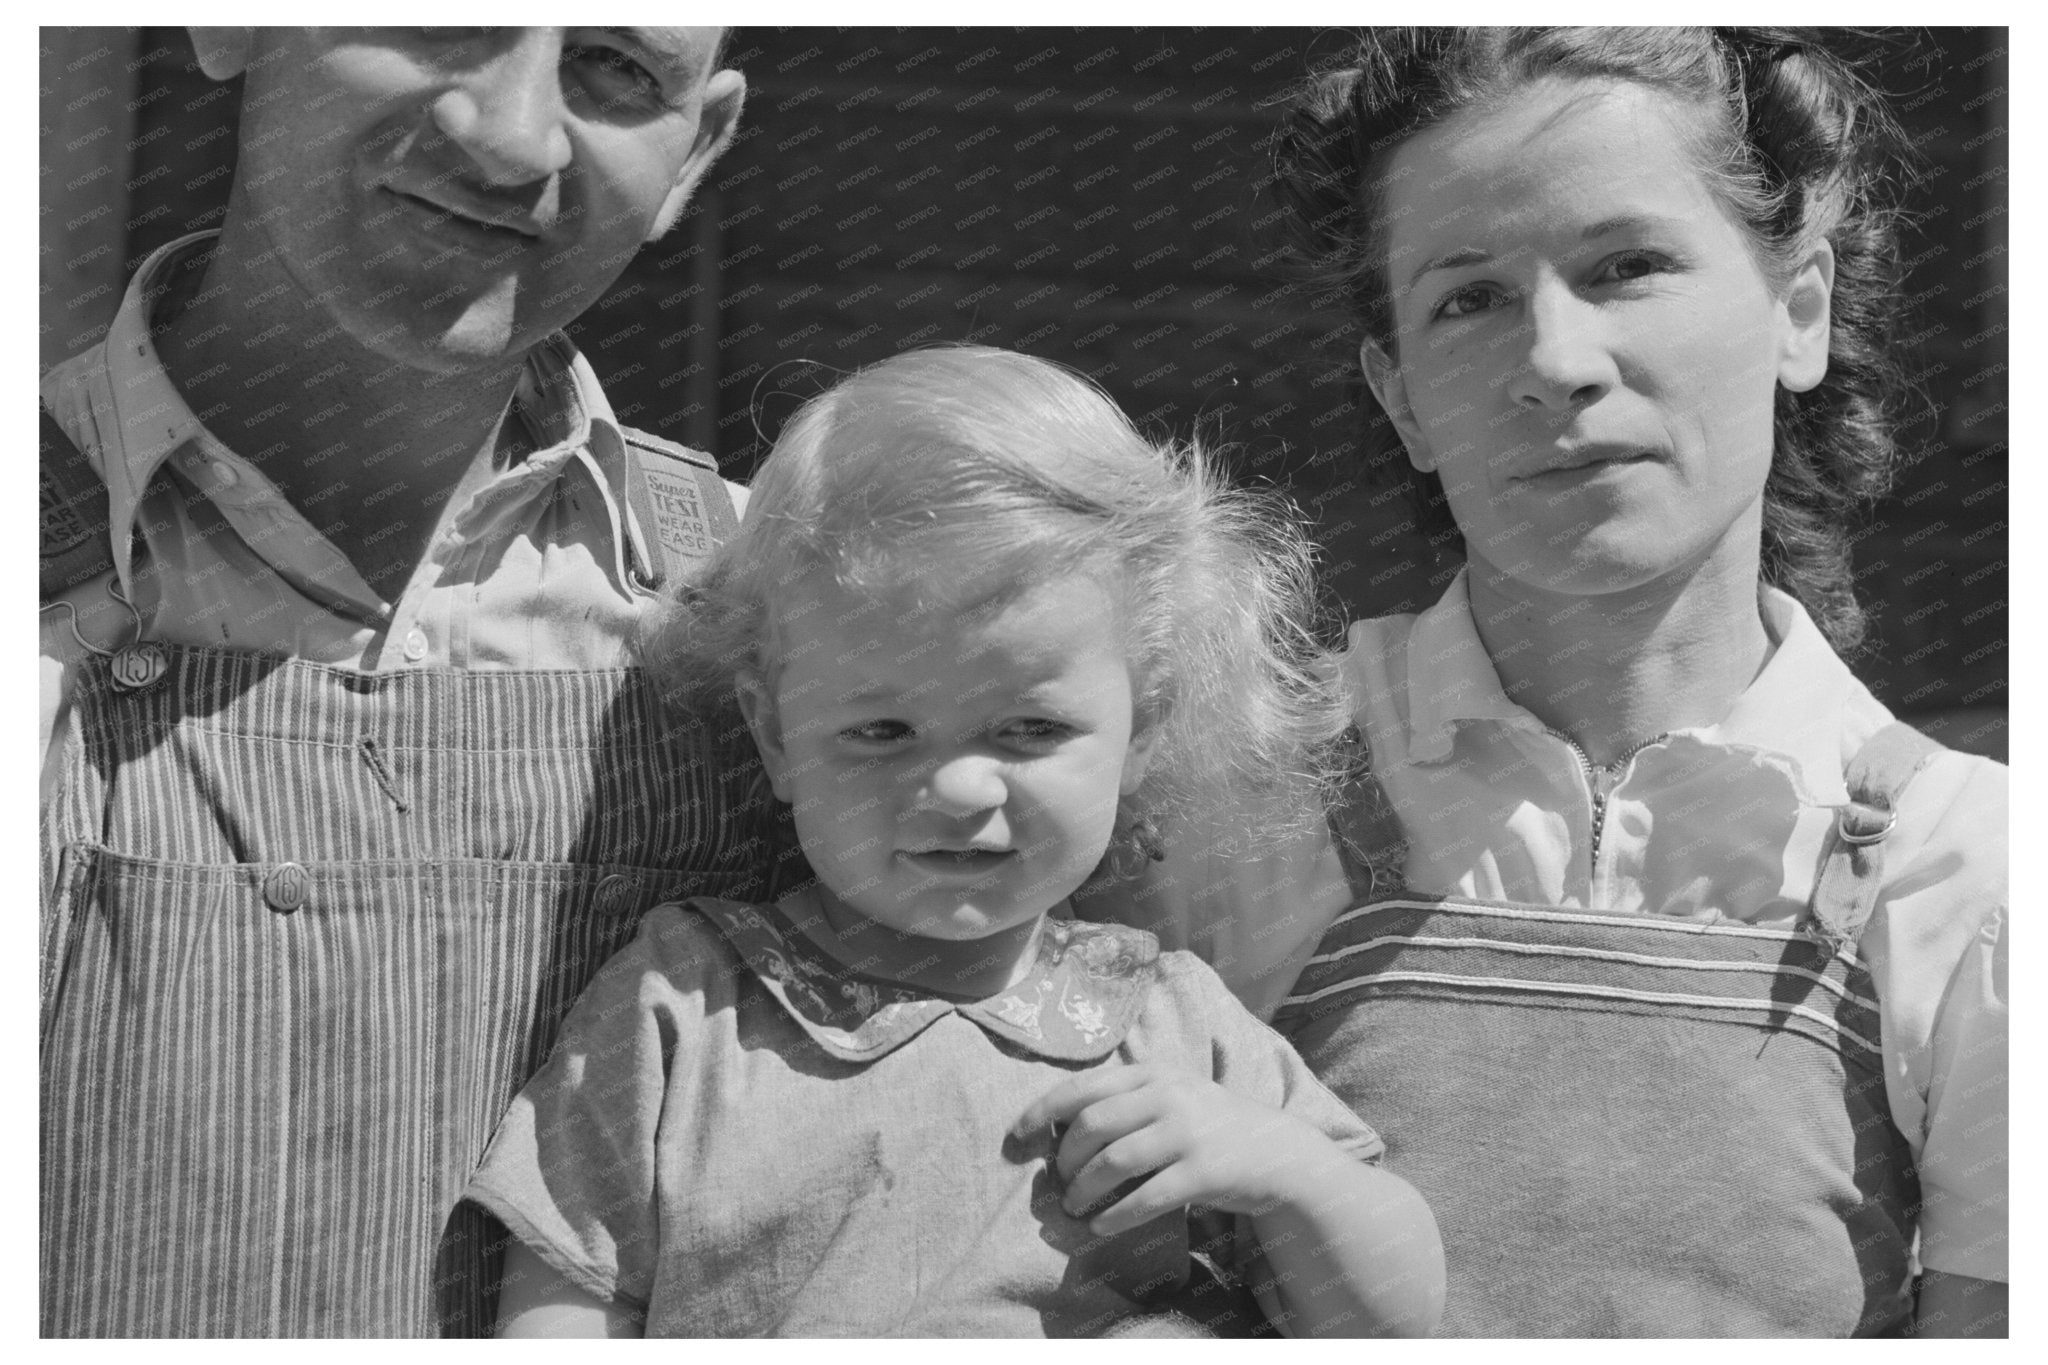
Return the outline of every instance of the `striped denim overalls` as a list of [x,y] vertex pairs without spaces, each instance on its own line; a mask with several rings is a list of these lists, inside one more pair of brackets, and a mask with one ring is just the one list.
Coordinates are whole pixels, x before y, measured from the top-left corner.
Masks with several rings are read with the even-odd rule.
[[74,687],[78,727],[60,789],[44,814],[41,1328],[45,1335],[425,1335],[489,1330],[491,1247],[478,1211],[450,1212],[512,1096],[545,1056],[561,1015],[651,904],[690,895],[760,896],[753,849],[740,833],[752,761],[667,718],[642,672],[409,672],[380,674],[217,650],[166,647],[163,676],[138,688],[119,655],[85,664]]
[[1899,791],[1936,746],[1901,724],[1877,734],[1847,769],[1851,805],[1844,808],[1804,919],[1790,930],[1407,893],[1399,883],[1406,839],[1378,781],[1361,764],[1330,820],[1359,905],[1336,918],[1276,1021],[1322,1078],[1387,1140],[1387,1165],[1419,1188],[1436,1214],[1446,1243],[1449,1283],[1444,1336],[1839,1336],[1896,1333],[1911,1319],[1910,1251],[1919,1192],[1910,1149],[1889,1116],[1874,989],[1856,946],[1881,884],[1884,842]]

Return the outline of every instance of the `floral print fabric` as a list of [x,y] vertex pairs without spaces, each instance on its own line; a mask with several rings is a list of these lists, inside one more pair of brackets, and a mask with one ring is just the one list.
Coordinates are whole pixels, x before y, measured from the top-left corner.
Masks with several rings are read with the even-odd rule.
[[1157,974],[1158,948],[1151,935],[1124,927],[1051,918],[1046,924],[1034,969],[1023,981],[985,1000],[963,1003],[852,974],[829,958],[791,919],[816,915],[815,902],[800,892],[771,907],[707,899],[694,902],[697,911],[715,923],[775,998],[822,1048],[844,1060],[867,1061],[900,1047],[939,1018],[956,1011],[995,1036],[1044,1057],[1081,1061],[1107,1056],[1122,1039]]

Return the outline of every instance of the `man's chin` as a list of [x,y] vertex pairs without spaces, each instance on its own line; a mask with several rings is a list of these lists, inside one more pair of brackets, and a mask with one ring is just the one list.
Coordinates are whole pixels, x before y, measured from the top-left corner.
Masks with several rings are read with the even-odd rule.
[[358,331],[356,339],[368,349],[393,362],[416,369],[449,374],[494,370],[517,361],[555,329],[523,325],[511,305],[512,300],[493,291],[450,313],[430,308],[399,319],[386,314],[377,330],[368,334]]

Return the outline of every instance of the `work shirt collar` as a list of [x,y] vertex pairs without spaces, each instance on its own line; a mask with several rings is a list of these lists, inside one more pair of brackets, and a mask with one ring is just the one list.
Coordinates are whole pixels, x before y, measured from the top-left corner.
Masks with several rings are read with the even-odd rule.
[[[196,443],[203,454],[251,474],[249,497],[275,492],[267,478],[207,429],[166,372],[153,342],[153,312],[176,268],[219,235],[211,230],[182,237],[151,253],[131,281],[105,341],[108,394],[94,419],[109,498],[110,538],[124,583],[129,577],[128,549],[143,500],[168,459],[188,443]],[[539,488],[557,476],[570,460],[581,460],[610,503],[615,546],[623,552],[625,449],[614,414],[586,360],[564,334],[556,333],[529,352],[512,405],[538,448],[520,462],[518,488]],[[320,571],[331,590],[371,616],[388,610],[333,547]],[[466,476],[461,486],[476,494],[494,481],[487,469]],[[498,511],[499,496],[488,507],[457,508],[454,515],[484,515]],[[654,562],[637,542],[633,552],[642,564]],[[493,452],[484,450],[478,459],[489,462]]]

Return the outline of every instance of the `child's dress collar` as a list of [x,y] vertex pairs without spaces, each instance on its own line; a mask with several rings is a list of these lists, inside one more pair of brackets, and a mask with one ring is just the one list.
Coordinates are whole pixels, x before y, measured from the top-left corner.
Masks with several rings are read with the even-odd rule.
[[770,993],[823,1049],[844,1061],[871,1062],[896,1049],[948,1014],[959,1013],[997,1039],[1041,1057],[1075,1062],[1100,1060],[1116,1048],[1134,1020],[1157,973],[1158,945],[1153,935],[1130,927],[1048,918],[1033,969],[1021,982],[981,1001],[952,1001],[918,989],[857,976],[831,959],[791,923],[791,915],[810,912],[815,903],[802,891],[772,907],[696,897],[688,905],[714,923]]

